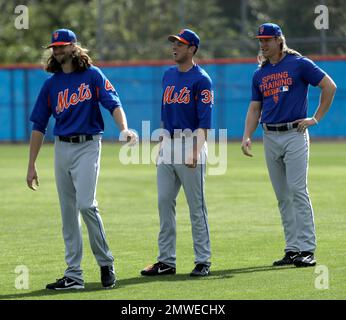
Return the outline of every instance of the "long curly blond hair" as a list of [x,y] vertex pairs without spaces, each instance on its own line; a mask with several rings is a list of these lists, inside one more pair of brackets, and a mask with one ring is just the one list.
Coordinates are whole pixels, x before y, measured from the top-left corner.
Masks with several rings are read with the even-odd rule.
[[[298,56],[302,56],[302,54],[295,50],[287,47],[286,40],[284,35],[282,35],[276,38],[283,40],[281,41],[280,48],[281,54],[286,53],[286,54],[290,54]],[[259,67],[263,67],[265,65],[269,62],[269,59],[265,58],[261,52],[260,52],[257,57],[257,60],[259,64]]]

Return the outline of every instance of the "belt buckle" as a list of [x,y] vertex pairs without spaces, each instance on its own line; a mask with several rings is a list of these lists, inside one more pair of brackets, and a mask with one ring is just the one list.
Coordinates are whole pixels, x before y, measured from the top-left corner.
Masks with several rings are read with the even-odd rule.
[[276,129],[277,132],[283,132],[289,130],[289,127],[287,123],[280,126],[277,126]]
[[73,143],[80,143],[80,136],[76,135],[77,136],[71,136],[70,138],[70,142]]

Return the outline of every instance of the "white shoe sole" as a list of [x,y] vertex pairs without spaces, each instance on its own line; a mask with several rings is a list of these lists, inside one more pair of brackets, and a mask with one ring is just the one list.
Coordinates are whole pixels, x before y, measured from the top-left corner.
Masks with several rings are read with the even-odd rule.
[[70,287],[64,288],[56,288],[52,289],[46,288],[48,290],[55,290],[59,291],[70,290],[82,290],[86,288],[82,285],[75,285]]

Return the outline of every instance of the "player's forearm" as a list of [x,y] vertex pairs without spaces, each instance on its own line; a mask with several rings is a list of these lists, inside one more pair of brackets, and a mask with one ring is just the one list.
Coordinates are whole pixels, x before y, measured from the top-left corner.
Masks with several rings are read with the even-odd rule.
[[261,111],[250,107],[247,113],[246,119],[245,122],[245,127],[243,137],[243,139],[246,139],[251,138],[252,135],[256,129],[258,125],[259,119],[261,115]]
[[199,154],[203,146],[207,139],[207,137],[208,129],[200,128],[199,127],[196,131],[197,140],[196,147],[196,154]]
[[119,127],[120,131],[128,130],[128,128],[126,116],[124,110],[120,107],[116,107],[118,108],[114,109],[113,114],[112,113],[115,122],[118,127]]
[[39,131],[33,130],[31,135],[30,144],[29,158],[29,162],[28,166],[30,167],[34,166],[39,152],[43,142],[44,136],[44,134],[43,133]]
[[322,89],[320,97],[320,103],[314,115],[315,119],[319,122],[328,111],[332,103],[336,91],[336,87],[335,83],[331,80],[326,85],[322,87]]

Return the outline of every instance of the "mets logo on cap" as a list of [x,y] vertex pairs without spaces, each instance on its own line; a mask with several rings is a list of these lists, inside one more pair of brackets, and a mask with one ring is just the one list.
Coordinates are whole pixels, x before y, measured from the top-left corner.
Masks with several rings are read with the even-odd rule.
[[59,35],[58,31],[57,33],[56,31],[53,35],[54,40],[57,40]]
[[259,30],[259,34],[263,34],[264,30],[264,26],[260,26]]

